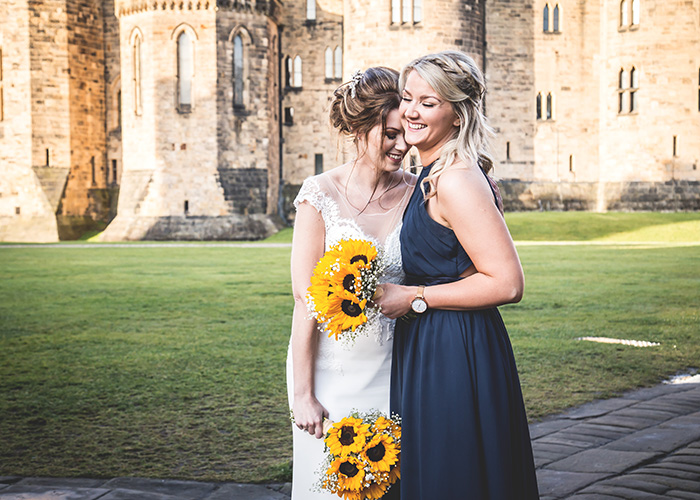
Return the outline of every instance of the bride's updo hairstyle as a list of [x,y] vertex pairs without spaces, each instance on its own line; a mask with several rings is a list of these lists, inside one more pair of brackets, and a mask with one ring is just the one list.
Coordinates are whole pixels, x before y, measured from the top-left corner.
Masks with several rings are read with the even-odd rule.
[[439,157],[421,186],[426,200],[435,195],[437,181],[442,172],[458,158],[468,166],[477,165],[487,174],[492,168],[493,162],[487,150],[488,146],[487,141],[492,132],[482,111],[484,95],[486,91],[484,77],[474,61],[464,53],[457,51],[444,51],[418,58],[403,68],[400,77],[399,87],[402,92],[409,74],[414,71],[445,101],[450,102],[460,124],[454,137],[443,146]]
[[356,72],[349,82],[343,84],[335,90],[330,107],[330,123],[341,133],[352,138],[357,146],[357,138],[363,138],[366,142],[369,132],[380,122],[382,126],[382,137],[386,132],[386,123],[388,114],[399,107],[400,101],[398,86],[398,72],[392,69],[384,67],[372,67],[362,72]]

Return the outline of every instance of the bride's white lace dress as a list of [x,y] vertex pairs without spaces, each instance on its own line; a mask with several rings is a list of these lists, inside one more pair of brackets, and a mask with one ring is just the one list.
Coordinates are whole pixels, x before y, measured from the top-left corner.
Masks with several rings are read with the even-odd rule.
[[[394,321],[380,314],[368,326],[369,336],[359,335],[352,346],[328,337],[327,333],[319,332],[318,354],[315,366],[315,388],[317,400],[328,410],[330,420],[336,422],[345,417],[353,410],[363,411],[376,409],[388,414]],[[412,185],[396,188],[406,192],[389,207],[380,207],[362,212],[352,205],[328,174],[325,173],[306,179],[294,203],[297,208],[300,203],[308,202],[322,214],[326,232],[325,249],[344,239],[363,239],[371,241],[384,251],[387,267],[381,282],[402,283],[403,277],[399,236],[403,212],[412,192]],[[324,442],[293,426],[293,500],[338,499],[337,495],[316,491],[315,485],[318,481],[317,472],[324,457]],[[291,343],[287,361],[287,381],[290,408],[293,403]]]

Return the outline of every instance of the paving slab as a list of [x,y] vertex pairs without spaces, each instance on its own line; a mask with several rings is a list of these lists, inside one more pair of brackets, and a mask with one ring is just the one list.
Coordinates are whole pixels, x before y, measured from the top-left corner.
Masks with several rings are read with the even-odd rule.
[[175,496],[159,493],[136,490],[123,489],[119,488],[111,491],[98,500],[193,500],[193,497],[185,496]]
[[619,496],[614,496],[598,494],[577,494],[567,498],[570,500],[621,500]]
[[26,485],[14,484],[0,491],[0,500],[96,500],[104,496],[110,490],[104,489],[92,488],[88,489],[82,488],[56,488],[49,486]]
[[666,471],[653,470],[651,469],[645,468],[642,470],[633,472],[631,475],[640,477],[647,481],[651,481],[668,486],[670,488],[680,489],[685,491],[700,492],[700,483],[696,480],[690,480],[683,478],[672,476],[665,473]]
[[658,426],[635,432],[626,437],[614,441],[603,446],[604,449],[624,451],[659,451],[668,453],[687,445],[700,437],[700,427],[691,432],[682,429],[664,428]]
[[635,489],[606,484],[605,482],[600,484],[596,484],[581,491],[582,494],[589,493],[609,495],[624,499],[635,500],[667,500],[667,497],[655,493],[651,493]]
[[575,420],[588,419],[592,417],[601,416],[616,410],[619,410],[628,406],[635,404],[635,400],[621,399],[617,399],[601,400],[588,403],[574,409],[564,412],[560,418],[563,418]]
[[28,477],[20,480],[17,484],[20,485],[48,486],[59,488],[98,488],[105,484],[107,480],[101,479],[68,478]]
[[115,489],[120,489],[140,491],[193,499],[205,497],[217,489],[217,485],[213,483],[208,483],[192,481],[170,480],[162,480],[139,478],[120,477],[122,478],[116,478],[104,483],[104,488]]
[[288,500],[289,496],[273,490],[264,486],[255,485],[233,484],[226,484],[205,498],[207,500]]
[[538,469],[537,474],[539,492],[541,496],[550,496],[556,498],[563,498],[581,489],[605,478],[610,474],[602,473],[582,473],[563,471],[558,471],[547,469]]
[[673,490],[667,493],[667,497],[675,499],[684,500],[700,500],[700,493],[696,493]]
[[555,419],[550,419],[531,424],[529,427],[530,436],[533,440],[560,430],[569,427],[576,425],[576,422],[564,419],[557,418]]
[[618,474],[630,469],[650,460],[655,457],[661,454],[656,452],[619,451],[613,450],[593,449],[591,450],[586,450],[548,465],[547,468],[562,471],[577,472]]
[[590,421],[591,423],[608,425],[626,429],[638,430],[650,427],[659,424],[659,422],[655,420],[647,418],[624,416],[618,415],[614,412],[604,416],[595,418]]
[[634,475],[628,474],[624,475],[605,479],[604,483],[610,485],[657,494],[665,494],[670,488],[669,486],[651,481],[646,481],[642,478],[635,477]]
[[695,384],[660,384],[660,385],[648,388],[641,389],[627,393],[621,396],[624,399],[630,399],[643,401],[665,396],[669,394],[689,391],[694,389],[694,387],[688,387]]

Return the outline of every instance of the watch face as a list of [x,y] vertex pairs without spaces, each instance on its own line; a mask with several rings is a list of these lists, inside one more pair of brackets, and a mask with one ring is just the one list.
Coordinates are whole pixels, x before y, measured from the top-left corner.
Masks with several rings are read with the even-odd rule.
[[418,313],[422,313],[426,311],[427,309],[427,304],[424,299],[419,298],[415,298],[411,303],[411,307],[414,312]]

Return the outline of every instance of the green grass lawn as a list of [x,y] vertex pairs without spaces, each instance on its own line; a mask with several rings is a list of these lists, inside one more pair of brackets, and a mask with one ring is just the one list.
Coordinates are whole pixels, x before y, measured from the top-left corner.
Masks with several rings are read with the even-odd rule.
[[[289,278],[289,248],[174,247],[168,248],[112,248],[96,245],[92,248],[0,248],[0,475],[111,477],[119,475],[261,482],[286,480],[290,474],[291,441],[284,373],[292,305]],[[519,250],[527,278],[524,301],[501,309],[512,337],[529,415],[534,419],[595,398],[608,397],[636,387],[654,384],[674,374],[700,365],[700,245],[683,245],[700,226],[700,214],[602,214],[529,214],[509,214],[509,224],[517,240],[542,240],[558,226],[563,230],[547,239],[613,241],[594,245],[520,245]],[[577,341],[579,336],[602,336],[660,342],[661,346],[644,348]],[[662,245],[618,244],[614,241],[661,241],[661,235],[678,244]],[[288,230],[271,241],[288,242]],[[655,239],[638,239],[632,235],[649,234]]]

